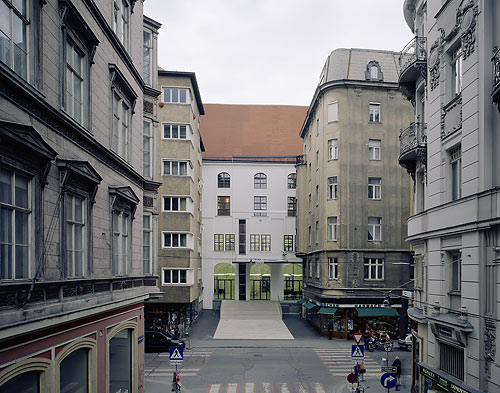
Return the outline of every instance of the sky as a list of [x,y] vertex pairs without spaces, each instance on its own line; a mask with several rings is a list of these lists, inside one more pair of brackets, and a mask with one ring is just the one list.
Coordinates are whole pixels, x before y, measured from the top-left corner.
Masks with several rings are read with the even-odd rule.
[[166,70],[195,72],[203,103],[240,104],[250,104],[309,105],[318,82],[320,73],[328,55],[336,48],[363,48],[401,51],[413,36],[403,17],[403,0],[162,0],[145,0],[143,13],[162,24],[159,34],[159,66]]

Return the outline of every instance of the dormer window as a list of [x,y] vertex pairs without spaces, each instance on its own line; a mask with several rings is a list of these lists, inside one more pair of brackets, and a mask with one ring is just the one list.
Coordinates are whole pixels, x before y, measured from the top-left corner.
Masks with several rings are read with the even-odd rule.
[[373,80],[377,80],[378,78],[378,68],[375,66],[371,66],[370,71],[370,78]]
[[365,79],[371,81],[383,81],[383,74],[381,68],[381,67],[378,61],[372,60],[367,64],[365,74]]

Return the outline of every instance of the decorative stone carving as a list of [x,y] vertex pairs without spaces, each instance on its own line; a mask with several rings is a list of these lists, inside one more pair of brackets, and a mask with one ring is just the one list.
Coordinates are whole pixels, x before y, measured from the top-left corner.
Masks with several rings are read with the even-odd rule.
[[439,85],[440,71],[440,57],[443,51],[443,45],[445,41],[445,31],[440,27],[440,37],[434,41],[430,49],[428,63],[429,61],[429,70],[430,78],[429,82],[431,91]]
[[[365,79],[371,81],[383,81],[383,74],[379,62],[375,60],[371,60],[373,61],[368,62],[365,72]],[[372,78],[371,70],[372,66],[377,68],[376,76]]]
[[474,52],[476,36],[475,29],[476,31],[477,17],[479,13],[479,7],[475,4],[475,0],[463,0],[457,10],[456,21],[456,25],[460,28],[461,34],[462,56],[464,61],[471,53]]
[[484,355],[485,359],[485,371],[487,376],[491,379],[491,362],[495,362],[494,361],[496,353],[496,334],[495,321],[486,317],[485,321],[484,344],[485,351]]

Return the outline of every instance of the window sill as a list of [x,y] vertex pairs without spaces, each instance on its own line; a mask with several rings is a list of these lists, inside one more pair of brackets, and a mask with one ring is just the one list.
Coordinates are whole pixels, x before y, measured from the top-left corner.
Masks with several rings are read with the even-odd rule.
[[446,113],[448,109],[449,109],[455,105],[458,100],[460,100],[461,96],[461,94],[462,93],[456,95],[456,96],[449,100],[449,102],[445,105],[443,107],[443,111]]
[[380,201],[383,199],[379,198],[368,198],[368,200],[373,201]]
[[461,290],[450,290],[448,293],[448,295],[453,296],[461,296]]

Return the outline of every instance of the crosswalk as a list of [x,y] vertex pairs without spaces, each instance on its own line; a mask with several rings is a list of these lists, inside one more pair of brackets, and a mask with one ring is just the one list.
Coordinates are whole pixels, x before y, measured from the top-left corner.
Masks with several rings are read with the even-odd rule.
[[251,382],[245,383],[212,384],[209,386],[208,393],[327,393],[322,383],[318,382],[282,382],[280,383],[264,382],[257,383]]
[[[189,362],[190,367],[185,367],[182,365],[177,366],[180,377],[197,376],[202,367],[203,367],[211,356],[213,351],[194,350],[196,351],[185,350],[183,354],[184,362]],[[158,355],[160,362],[153,365],[146,365],[144,372],[146,377],[172,377],[173,373],[176,369],[175,366],[169,364],[169,353],[162,353]]]
[[[351,350],[348,348],[340,348],[334,349],[315,349],[314,351],[325,366],[328,369],[332,376],[347,376],[353,369],[354,365],[351,358]],[[366,370],[365,377],[380,377],[382,374],[380,364],[369,356],[365,356],[363,363],[364,363]]]

